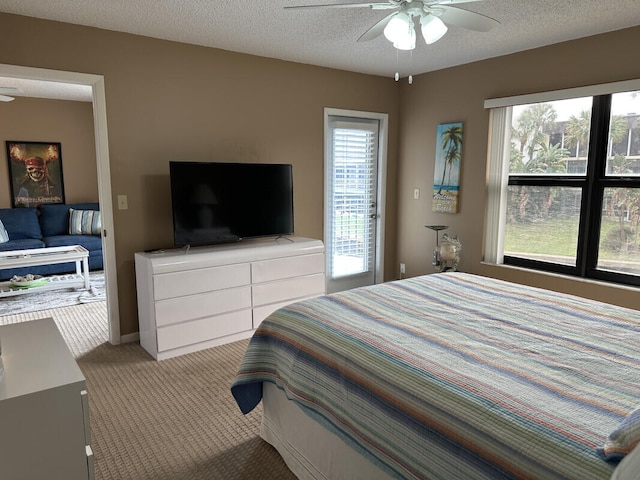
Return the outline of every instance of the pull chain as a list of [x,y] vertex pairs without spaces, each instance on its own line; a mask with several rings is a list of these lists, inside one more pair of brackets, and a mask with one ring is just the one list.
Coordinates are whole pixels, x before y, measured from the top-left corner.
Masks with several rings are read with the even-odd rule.
[[400,50],[396,49],[396,70],[394,78],[396,82],[398,82],[400,77],[399,70],[399,51]]
[[[413,82],[413,78],[412,74],[409,74],[408,79],[408,83],[411,85]],[[410,53],[410,67],[412,71],[412,64],[413,50],[411,50]]]
[[[394,77],[394,81],[398,82],[400,78],[399,67],[399,49],[396,49],[396,71]],[[408,77],[408,83],[411,84],[413,83],[413,77],[411,73]],[[410,52],[410,65],[412,66],[413,49]]]

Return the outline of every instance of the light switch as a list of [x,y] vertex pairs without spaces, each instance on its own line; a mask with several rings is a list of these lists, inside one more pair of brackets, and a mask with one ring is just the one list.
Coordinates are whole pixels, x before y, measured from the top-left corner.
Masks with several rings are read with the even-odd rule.
[[417,200],[420,198],[420,190],[419,188],[415,188],[414,191],[414,199]]
[[127,195],[119,195],[117,196],[118,208],[120,210],[127,210],[128,208],[128,200]]

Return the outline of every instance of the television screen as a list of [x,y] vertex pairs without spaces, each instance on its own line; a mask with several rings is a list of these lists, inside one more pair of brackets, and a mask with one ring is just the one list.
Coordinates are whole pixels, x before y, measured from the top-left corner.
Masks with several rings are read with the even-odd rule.
[[236,241],[248,238],[293,234],[293,195],[292,166],[285,164],[268,164],[197,162],[170,162],[170,177],[174,232],[174,242],[176,246],[213,244]]

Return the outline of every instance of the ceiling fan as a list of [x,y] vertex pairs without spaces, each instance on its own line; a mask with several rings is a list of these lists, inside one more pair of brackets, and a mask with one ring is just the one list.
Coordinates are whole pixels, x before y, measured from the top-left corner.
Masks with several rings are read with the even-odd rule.
[[0,87],[0,102],[9,102],[14,100],[14,97],[8,95],[18,94],[23,92],[19,89],[14,87]]
[[383,18],[367,30],[358,38],[358,42],[371,40],[383,34],[399,50],[414,50],[416,43],[415,22],[418,22],[423,36],[427,44],[432,44],[441,38],[447,31],[449,25],[482,32],[487,32],[501,23],[490,17],[454,6],[453,4],[469,3],[483,0],[389,0],[380,2],[285,6],[286,9],[325,8],[369,8],[373,10],[393,10],[393,12]]

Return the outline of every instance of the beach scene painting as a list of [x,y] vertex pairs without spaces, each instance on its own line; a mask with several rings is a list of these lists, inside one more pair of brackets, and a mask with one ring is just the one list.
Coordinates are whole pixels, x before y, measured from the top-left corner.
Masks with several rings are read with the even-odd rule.
[[460,174],[460,170],[462,155],[463,129],[463,122],[456,123],[440,124],[437,128],[436,147],[433,190],[433,211],[441,213],[458,213],[458,205]]

